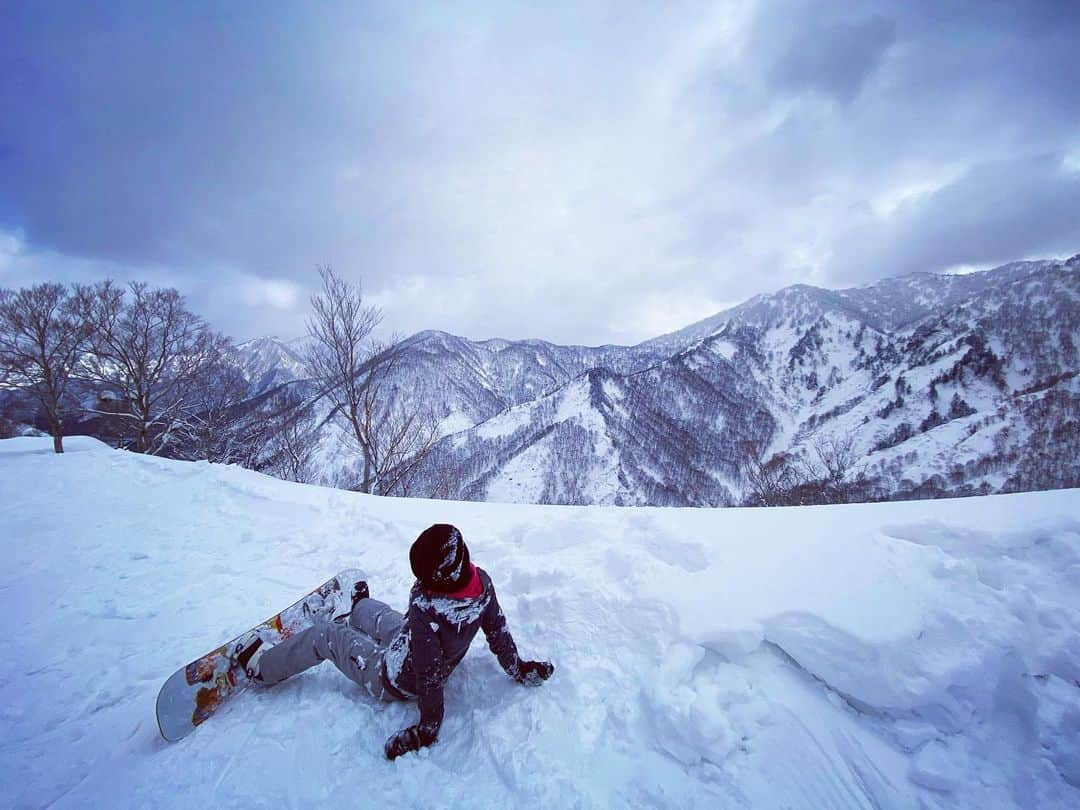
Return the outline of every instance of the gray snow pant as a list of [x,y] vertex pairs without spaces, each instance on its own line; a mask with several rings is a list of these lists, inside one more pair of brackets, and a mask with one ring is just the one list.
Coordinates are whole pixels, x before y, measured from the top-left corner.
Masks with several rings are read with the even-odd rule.
[[398,699],[387,690],[381,675],[383,654],[390,642],[397,634],[403,622],[403,615],[382,602],[370,598],[358,601],[346,622],[333,622],[320,617],[313,625],[270,648],[257,661],[262,684],[267,686],[278,683],[326,660],[331,660],[343,674],[380,701],[392,701]]

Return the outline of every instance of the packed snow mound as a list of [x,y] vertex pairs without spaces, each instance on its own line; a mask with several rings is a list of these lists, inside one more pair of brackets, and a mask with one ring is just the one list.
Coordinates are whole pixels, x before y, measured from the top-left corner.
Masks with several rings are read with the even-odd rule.
[[[391,499],[283,482],[238,468],[161,460],[112,450],[92,440],[69,438],[65,455],[53,455],[49,438],[0,440],[0,606],[9,628],[0,638],[0,679],[7,697],[0,707],[0,777],[7,807],[355,806],[410,807],[574,806],[733,807],[1076,807],[1080,803],[1080,490],[954,500],[803,508],[718,510],[527,506]],[[417,718],[412,704],[375,705],[328,663],[266,691],[248,692],[178,744],[161,741],[154,720],[155,694],[172,671],[286,605],[344,567],[367,570],[373,595],[403,608],[412,581],[406,553],[415,534],[435,521],[460,526],[476,562],[490,573],[522,655],[553,660],[555,675],[539,689],[522,688],[506,677],[480,637],[446,686],[446,722],[436,746],[390,763],[382,755],[383,740]]]

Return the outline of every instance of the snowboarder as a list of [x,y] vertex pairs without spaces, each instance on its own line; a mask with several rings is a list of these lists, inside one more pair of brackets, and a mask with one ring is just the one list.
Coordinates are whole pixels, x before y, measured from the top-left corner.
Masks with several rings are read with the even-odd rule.
[[416,700],[420,711],[419,723],[397,732],[385,742],[384,752],[389,760],[435,742],[444,716],[443,685],[463,658],[478,629],[483,629],[490,648],[507,674],[519,683],[535,687],[551,676],[555,667],[550,662],[521,660],[500,607],[489,574],[471,563],[468,549],[458,528],[448,524],[435,524],[421,533],[410,549],[411,568],[416,577],[404,616],[384,603],[369,597],[366,583],[359,583],[347,621],[334,621],[328,616],[319,616],[311,626],[275,646],[265,646],[255,630],[239,640],[232,656],[254,684],[269,686],[329,659],[341,672],[381,701]]

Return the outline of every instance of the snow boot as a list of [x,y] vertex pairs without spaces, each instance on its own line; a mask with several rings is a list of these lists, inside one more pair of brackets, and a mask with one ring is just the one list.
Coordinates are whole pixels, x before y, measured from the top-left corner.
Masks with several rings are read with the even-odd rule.
[[360,600],[370,598],[370,593],[367,581],[361,580],[354,585],[352,596],[351,607],[350,612]]
[[262,681],[258,668],[259,659],[266,650],[262,639],[255,629],[247,633],[238,640],[232,651],[231,656],[233,664],[243,670],[250,680]]
[[339,622],[346,621],[358,601],[369,597],[369,589],[366,580],[359,580],[354,585],[352,593],[347,596],[345,592],[337,591],[324,598],[315,593],[303,603],[303,611],[306,618],[313,623],[319,620]]

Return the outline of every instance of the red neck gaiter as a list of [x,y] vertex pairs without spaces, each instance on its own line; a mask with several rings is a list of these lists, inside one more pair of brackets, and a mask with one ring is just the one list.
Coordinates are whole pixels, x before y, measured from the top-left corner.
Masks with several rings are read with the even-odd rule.
[[483,587],[475,565],[470,563],[471,574],[470,579],[467,585],[457,591],[446,593],[440,593],[436,594],[429,591],[429,594],[448,598],[461,599],[475,598],[482,593]]

